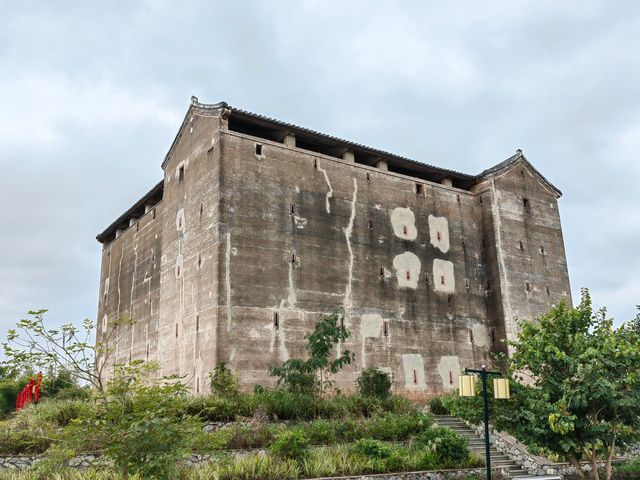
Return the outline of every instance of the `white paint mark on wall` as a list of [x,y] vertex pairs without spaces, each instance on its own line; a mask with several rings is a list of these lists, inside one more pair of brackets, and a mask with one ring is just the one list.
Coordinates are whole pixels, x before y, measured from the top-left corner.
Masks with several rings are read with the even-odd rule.
[[182,208],[180,209],[179,209],[176,215],[176,230],[179,231],[183,231],[184,233],[185,227],[185,220],[184,209]]
[[448,220],[444,217],[436,217],[429,214],[428,219],[430,240],[432,245],[444,253],[448,252],[450,247],[449,233]]
[[182,254],[178,254],[176,258],[176,260],[174,270],[175,278],[178,279],[183,275],[183,270],[184,258]]
[[345,315],[347,315],[346,310],[352,307],[352,301],[351,297],[352,289],[353,271],[354,257],[351,242],[351,234],[352,234],[355,216],[355,211],[357,195],[357,182],[355,178],[353,178],[353,183],[354,187],[351,204],[351,212],[349,222],[347,226],[344,230],[345,237],[349,253],[348,277],[343,304],[345,311]]
[[415,240],[417,236],[417,229],[415,225],[415,216],[411,209],[402,207],[397,207],[391,211],[391,222],[394,233],[398,237],[407,240]]
[[366,368],[366,338],[379,338],[382,332],[383,320],[380,314],[365,314],[361,316],[360,330],[361,338],[361,356],[362,368]]
[[326,182],[329,190],[328,191],[326,195],[326,200],[325,204],[327,213],[330,213],[330,198],[332,198],[333,194],[333,190],[326,171],[325,169],[321,168],[319,162],[318,163],[317,169],[321,172],[323,173]]
[[410,390],[426,390],[426,381],[424,369],[424,362],[422,356],[419,354],[403,354],[402,358],[403,360],[403,366],[405,381],[405,389]]
[[452,391],[458,388],[460,371],[460,365],[458,356],[442,356],[438,364],[438,371],[442,381],[443,390],[446,392]]
[[413,252],[405,252],[394,257],[393,266],[395,270],[398,283],[400,288],[409,288],[416,289],[418,285],[418,280],[420,276],[421,263],[418,257]]
[[288,295],[287,300],[289,309],[295,309],[297,300],[293,277],[293,262],[288,261]]
[[308,223],[308,219],[300,216],[294,215],[294,221],[296,228],[300,229],[304,229],[307,223]]
[[453,262],[439,259],[434,259],[433,266],[433,282],[435,290],[440,292],[451,293],[455,292],[455,279]]
[[474,340],[474,344],[479,347],[484,347],[488,346],[489,342],[489,335],[487,327],[484,325],[479,323],[475,323],[472,327],[472,331]]
[[232,318],[231,295],[230,265],[231,253],[231,244],[230,233],[227,231],[226,236],[225,263],[225,276],[226,298],[227,324],[227,332],[230,333],[232,326]]

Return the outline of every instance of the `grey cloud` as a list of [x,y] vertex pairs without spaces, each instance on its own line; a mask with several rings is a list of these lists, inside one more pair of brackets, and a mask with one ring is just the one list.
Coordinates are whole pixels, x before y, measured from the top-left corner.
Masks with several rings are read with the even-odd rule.
[[530,160],[565,193],[560,205],[574,298],[582,285],[591,288],[596,305],[606,304],[619,321],[631,318],[640,299],[639,209],[636,199],[640,175],[635,153],[640,150],[640,70],[634,47],[640,43],[640,7],[634,2],[471,1],[450,3],[342,1],[214,2],[123,1],[110,2],[17,2],[4,4],[0,25],[0,190],[3,226],[0,238],[0,334],[30,308],[49,307],[55,322],[95,317],[100,246],[93,237],[161,178],[160,164],[193,93],[206,103],[224,100],[247,109],[428,162],[475,174],[507,157],[521,146]]

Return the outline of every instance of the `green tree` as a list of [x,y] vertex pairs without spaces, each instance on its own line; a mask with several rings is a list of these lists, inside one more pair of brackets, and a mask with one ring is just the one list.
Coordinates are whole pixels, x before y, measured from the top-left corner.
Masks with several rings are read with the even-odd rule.
[[61,445],[67,456],[92,448],[105,454],[125,478],[135,473],[145,478],[177,478],[180,461],[189,451],[191,440],[202,429],[199,421],[185,413],[184,402],[187,392],[186,386],[175,376],[154,378],[158,367],[156,363],[137,360],[125,365],[118,364],[114,366],[113,375],[107,386],[106,391],[97,395],[93,408],[87,410],[80,418],[73,420],[63,433]]
[[307,347],[309,358],[305,360],[293,358],[286,361],[282,366],[271,368],[271,375],[278,377],[278,385],[299,393],[313,393],[318,390],[322,393],[332,383],[328,380],[330,375],[338,372],[346,365],[351,363],[356,356],[348,350],[344,350],[332,360],[330,358],[336,346],[350,337],[350,333],[341,322],[342,314],[339,309],[329,314],[321,316],[315,326],[313,332],[305,336],[308,342]]
[[110,323],[108,331],[103,335],[100,342],[94,342],[95,326],[91,320],[85,319],[80,327],[69,323],[53,329],[45,324],[46,309],[28,312],[29,317],[19,321],[14,329],[10,329],[3,345],[5,359],[1,365],[10,375],[21,376],[28,372],[44,371],[51,378],[63,378],[67,376],[73,381],[91,385],[101,391],[105,389],[104,372],[122,332],[120,327],[132,325],[133,321],[125,317]]
[[606,460],[605,474],[607,480],[612,478],[611,462],[616,451],[639,438],[640,420],[640,336],[632,321],[626,326],[615,328],[611,319],[607,319],[604,310],[594,312],[588,291],[583,289],[581,303],[573,309],[562,303],[534,321],[521,322],[521,332],[515,341],[509,343],[516,349],[509,362],[511,371],[522,384],[515,384],[511,402],[496,402],[498,427],[505,426],[526,444],[538,448],[544,448],[571,462],[576,468],[580,479],[586,478],[580,463],[584,458],[592,463],[592,476],[598,480],[597,462],[600,457]]

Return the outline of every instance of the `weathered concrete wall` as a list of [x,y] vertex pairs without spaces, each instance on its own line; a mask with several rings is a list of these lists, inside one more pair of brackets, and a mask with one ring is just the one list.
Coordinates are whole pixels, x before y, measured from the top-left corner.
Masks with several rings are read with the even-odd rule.
[[564,299],[571,303],[569,279],[556,195],[523,161],[519,161],[509,169],[478,184],[474,190],[482,201],[481,208],[484,223],[491,226],[487,230],[487,245],[490,274],[490,287],[492,291],[498,290],[491,298],[491,306],[503,321],[509,338],[514,338],[517,331],[516,319],[531,319],[547,311],[550,306]]
[[[115,350],[106,360],[110,364],[127,362],[131,359],[153,359],[158,357],[158,338],[160,314],[160,263],[162,252],[162,229],[163,203],[159,203],[103,249],[100,283],[100,292],[98,308],[97,341],[107,343]],[[123,325],[110,333],[109,324],[124,317],[135,320],[134,324],[130,326]]]
[[[489,355],[496,342],[489,341],[485,296],[486,278],[482,266],[482,227],[477,220],[477,198],[469,192],[422,181],[422,194],[415,193],[417,180],[225,130],[222,139],[221,213],[222,235],[230,239],[230,253],[219,284],[220,316],[229,315],[231,328],[219,336],[218,357],[240,370],[246,383],[269,383],[268,368],[304,352],[304,334],[309,332],[318,314],[340,306],[346,310],[345,323],[353,335],[344,346],[357,354],[355,364],[335,379],[342,388],[352,388],[358,369],[373,365],[391,368],[396,389],[419,394],[449,391],[456,388],[460,368],[491,362]],[[262,144],[262,155],[256,155],[256,143]]]

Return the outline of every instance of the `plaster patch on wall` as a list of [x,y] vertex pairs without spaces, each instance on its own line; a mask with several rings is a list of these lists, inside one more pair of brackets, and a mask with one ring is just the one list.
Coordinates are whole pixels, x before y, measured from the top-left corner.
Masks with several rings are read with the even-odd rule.
[[103,297],[106,302],[106,298],[107,299],[109,291],[109,286],[110,278],[108,277],[105,278],[104,284]]
[[348,278],[347,284],[345,290],[344,300],[343,304],[345,309],[345,315],[348,315],[346,310],[352,306],[351,294],[352,290],[353,271],[354,257],[351,242],[351,234],[352,234],[355,216],[355,211],[357,195],[357,183],[355,178],[353,178],[353,183],[354,187],[351,204],[351,212],[349,222],[347,226],[344,230],[345,237],[349,253]]
[[418,280],[420,276],[421,263],[418,257],[413,252],[405,252],[396,256],[393,261],[393,266],[396,272],[396,276],[398,281],[399,287],[404,288],[402,287],[416,289],[418,284]]
[[440,292],[451,293],[455,292],[455,286],[454,267],[453,262],[439,259],[434,259],[433,266],[433,282],[435,290]]
[[295,309],[297,301],[296,292],[293,279],[293,262],[288,261],[288,295],[287,300],[289,309]]
[[330,213],[330,199],[333,195],[333,190],[326,171],[325,169],[321,168],[319,162],[317,167],[318,171],[322,172],[323,174],[329,190],[328,191],[326,195],[326,200],[325,205],[327,214],[328,213]]
[[405,383],[405,389],[410,390],[426,390],[426,381],[424,369],[424,362],[421,354],[402,354]]
[[176,258],[176,260],[174,270],[175,278],[177,279],[181,277],[183,273],[183,267],[184,259],[182,254],[178,254]]
[[442,381],[443,390],[446,392],[452,391],[458,388],[459,380],[459,376],[461,372],[459,360],[458,356],[442,356],[438,364],[438,371]]
[[436,217],[429,214],[428,219],[430,240],[432,245],[444,253],[448,252],[450,247],[449,233],[448,220],[444,217]]
[[232,318],[231,295],[230,265],[231,253],[231,244],[230,233],[227,231],[226,236],[225,263],[225,276],[226,298],[227,326],[227,332],[230,333],[232,326]]
[[304,229],[307,223],[308,223],[308,219],[300,216],[294,215],[294,221],[296,228],[300,229]]
[[104,314],[102,320],[101,330],[102,334],[106,334],[108,329],[108,318],[107,314]]
[[180,171],[182,168],[184,172],[188,166],[189,162],[189,160],[188,159],[178,163],[176,166],[174,175],[176,180],[178,180],[180,176]]
[[397,207],[391,211],[391,222],[394,233],[397,237],[408,240],[415,240],[417,236],[417,229],[415,225],[415,216],[411,209],[402,207]]
[[475,323],[472,327],[472,331],[474,340],[474,344],[479,347],[486,347],[489,343],[489,335],[487,327],[484,325],[479,323]]
[[260,338],[261,336],[259,332],[255,329],[251,329],[248,334],[248,337],[253,340],[256,340]]
[[379,338],[382,332],[383,320],[380,314],[364,314],[360,316],[361,321],[360,325],[361,343],[361,358],[362,368],[366,368],[366,350],[365,346],[366,342],[366,338]]
[[179,209],[176,215],[176,230],[179,231],[185,231],[185,218],[184,209],[182,208],[180,209]]

